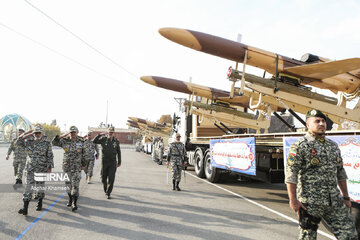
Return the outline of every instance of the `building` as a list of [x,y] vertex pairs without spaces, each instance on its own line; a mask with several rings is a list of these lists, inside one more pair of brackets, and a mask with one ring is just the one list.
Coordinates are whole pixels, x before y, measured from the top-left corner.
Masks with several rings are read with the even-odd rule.
[[[137,135],[137,130],[135,129],[129,129],[115,128],[115,131],[114,136],[119,140],[120,144],[135,144],[135,140]],[[91,135],[91,139],[92,138],[96,137],[99,133],[108,132],[108,129],[106,128],[98,128],[90,127],[89,126],[88,131],[92,133]]]
[[0,141],[3,141],[8,142],[17,137],[17,131],[18,129],[22,129],[25,131],[31,130],[32,126],[32,125],[30,121],[24,117],[18,114],[9,114],[4,116],[4,117],[0,119]]

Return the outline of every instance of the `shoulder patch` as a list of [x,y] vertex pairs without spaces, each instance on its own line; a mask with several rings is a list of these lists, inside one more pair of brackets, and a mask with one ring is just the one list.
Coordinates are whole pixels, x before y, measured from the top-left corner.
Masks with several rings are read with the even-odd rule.
[[288,161],[287,162],[289,166],[290,166],[294,165],[295,161],[295,160],[294,156],[293,156],[289,154]]

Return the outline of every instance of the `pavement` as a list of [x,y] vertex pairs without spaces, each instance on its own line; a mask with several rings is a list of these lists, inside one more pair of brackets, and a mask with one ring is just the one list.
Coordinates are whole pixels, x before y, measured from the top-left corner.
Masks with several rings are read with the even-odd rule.
[[[0,181],[0,239],[81,239],[152,239],[156,240],[189,239],[193,240],[204,239],[242,239],[246,240],[255,239],[297,239],[298,231],[298,226],[295,213],[289,208],[288,201],[284,184],[267,184],[259,182],[242,182],[235,179],[229,179],[220,184],[212,184],[203,179],[198,179],[190,168],[180,185],[182,191],[172,191],[169,178],[167,183],[167,169],[165,165],[159,166],[151,160],[151,156],[131,149],[122,149],[122,166],[117,170],[114,188],[111,199],[107,199],[103,191],[100,179],[100,160],[96,161],[92,184],[87,184],[83,178],[80,185],[79,209],[74,213],[66,205],[68,199],[67,195],[60,191],[47,191],[42,212],[35,211],[36,205],[36,200],[30,202],[28,217],[16,213],[22,206],[22,188],[15,191],[10,188],[15,181],[13,174],[12,160],[6,161],[5,156],[7,148],[0,146],[0,171],[2,177]],[[52,172],[61,171],[62,149],[54,149],[55,161],[55,168]],[[333,239],[324,228],[320,227],[319,239]]]

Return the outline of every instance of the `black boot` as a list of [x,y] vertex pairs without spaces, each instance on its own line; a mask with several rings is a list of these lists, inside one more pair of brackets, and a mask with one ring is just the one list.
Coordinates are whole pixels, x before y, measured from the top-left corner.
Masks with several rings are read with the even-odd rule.
[[36,211],[41,211],[42,209],[42,202],[43,198],[39,198],[38,201],[38,202],[37,206]]
[[73,199],[71,194],[68,194],[69,198],[69,200],[67,204],[68,207],[71,207],[72,205],[72,203]]
[[173,189],[171,190],[175,190],[175,180],[173,180]]
[[73,199],[72,210],[73,212],[77,210],[78,208],[77,203],[78,197],[74,196],[73,195]]
[[27,215],[28,213],[28,211],[29,201],[24,201],[24,205],[23,208],[18,211],[19,214]]
[[181,191],[181,189],[179,187],[179,183],[181,182],[177,181],[176,184],[176,189],[177,191]]

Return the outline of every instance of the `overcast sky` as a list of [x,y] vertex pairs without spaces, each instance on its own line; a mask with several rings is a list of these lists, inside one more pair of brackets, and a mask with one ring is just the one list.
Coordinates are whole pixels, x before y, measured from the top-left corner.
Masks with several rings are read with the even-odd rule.
[[[305,53],[311,53],[332,59],[342,59],[360,56],[360,2],[355,0],[344,1],[332,0],[264,1],[218,0],[183,0],[179,1],[143,0],[0,0],[0,72],[1,92],[0,117],[10,113],[18,113],[29,119],[32,123],[41,122],[49,123],[55,118],[62,131],[72,125],[78,126],[81,132],[86,132],[89,125],[93,127],[106,120],[106,106],[108,101],[108,123],[125,128],[128,116],[140,117],[155,121],[163,114],[172,114],[178,107],[173,97],[188,97],[184,95],[157,88],[142,82],[139,77],[145,75],[153,75],[174,78],[188,81],[191,76],[193,83],[229,90],[231,84],[226,78],[226,73],[229,66],[236,66],[233,62],[189,49],[165,39],[158,33],[158,29],[164,27],[174,27],[195,30],[230,39],[236,40],[238,33],[242,34],[242,42],[255,47],[298,59]],[[254,73],[259,73],[252,69],[247,69]]]

